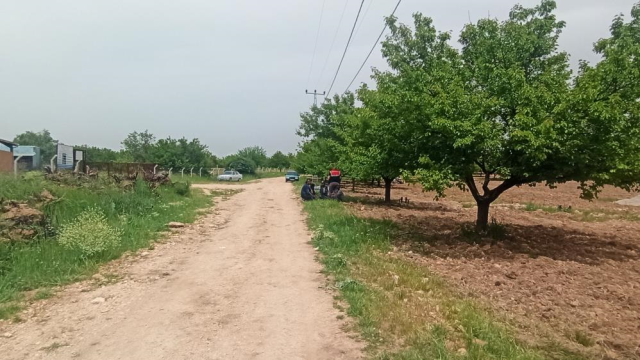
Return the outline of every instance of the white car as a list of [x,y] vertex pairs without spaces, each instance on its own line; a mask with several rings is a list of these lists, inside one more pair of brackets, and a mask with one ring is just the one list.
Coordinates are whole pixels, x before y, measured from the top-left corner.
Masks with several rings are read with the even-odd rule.
[[225,171],[224,173],[220,174],[217,178],[218,181],[236,181],[238,182],[242,180],[243,176],[243,175],[236,171]]

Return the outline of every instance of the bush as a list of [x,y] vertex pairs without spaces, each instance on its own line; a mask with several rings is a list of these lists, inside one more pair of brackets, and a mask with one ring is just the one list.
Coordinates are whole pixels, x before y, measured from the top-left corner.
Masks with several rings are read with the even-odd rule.
[[174,183],[174,189],[176,193],[177,194],[181,196],[186,196],[190,195],[190,190],[191,184],[188,180],[187,182],[178,182]]
[[226,169],[232,169],[237,171],[243,174],[254,174],[257,167],[257,164],[252,159],[238,155],[230,155],[224,159],[223,163]]
[[118,246],[123,231],[109,225],[103,212],[96,208],[89,208],[80,214],[74,221],[62,226],[57,242],[70,249],[79,250],[85,256],[90,256]]

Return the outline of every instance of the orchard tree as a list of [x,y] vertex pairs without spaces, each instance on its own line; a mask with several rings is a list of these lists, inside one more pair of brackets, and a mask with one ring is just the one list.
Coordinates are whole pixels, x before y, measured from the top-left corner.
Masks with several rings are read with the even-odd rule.
[[122,142],[124,149],[131,157],[134,162],[153,162],[152,153],[156,140],[155,136],[147,130],[140,132],[135,131],[129,134]]
[[268,160],[267,165],[272,168],[283,169],[289,168],[291,163],[289,156],[286,155],[280,151],[276,151]]
[[329,170],[334,166],[337,166],[339,160],[335,142],[324,138],[313,138],[302,143],[293,164],[295,170],[302,174],[308,174],[323,177],[327,175]]
[[91,162],[117,162],[119,159],[119,152],[108,148],[101,148],[93,146],[85,145],[80,145],[75,147],[83,150],[86,161]]
[[190,141],[186,138],[174,139],[169,137],[167,138],[158,140],[149,150],[149,154],[145,155],[146,158],[155,163],[161,164],[165,167],[170,167],[176,169],[182,168],[201,167],[208,168],[214,166],[214,158],[206,145],[200,143],[199,139],[195,138]]
[[295,163],[297,171],[320,176],[325,176],[332,167],[341,165],[340,160],[344,152],[344,138],[340,135],[344,130],[348,118],[355,113],[355,96],[351,93],[347,93],[341,96],[336,94],[332,99],[328,99],[319,106],[314,104],[309,111],[301,114],[301,124],[296,134],[303,138]]
[[234,155],[229,155],[222,159],[222,163],[226,169],[232,169],[237,171],[243,174],[254,174],[257,167],[257,165],[254,160],[248,157],[236,154],[232,154]]
[[357,108],[353,115],[345,118],[345,125],[338,131],[345,145],[341,155],[341,165],[353,176],[360,179],[383,178],[385,185],[385,193],[384,198],[386,202],[391,201],[391,189],[393,181],[405,171],[414,169],[416,154],[416,149],[414,145],[414,134],[405,121],[404,113],[405,109],[401,105],[401,100],[394,91],[394,84],[390,83],[380,74],[377,84],[382,91],[372,90],[365,85],[358,92],[358,98],[364,106]]
[[251,159],[255,163],[255,167],[262,167],[267,166],[268,158],[265,149],[259,146],[253,146],[251,147],[246,147],[238,151],[237,155],[242,158]]
[[575,179],[580,181],[584,197],[591,199],[602,185],[609,184],[629,190],[637,189],[640,181],[640,95],[640,3],[632,7],[630,23],[625,23],[623,15],[616,16],[610,28],[611,36],[595,42],[594,51],[603,58],[594,67],[581,61],[579,73],[575,81],[570,100],[562,110],[563,121],[571,124],[560,129],[565,140],[565,152],[572,153],[576,159],[565,165],[576,170]]
[[[552,14],[556,7],[555,1],[544,0],[534,8],[514,7],[505,22],[487,18],[465,26],[460,37],[461,51],[449,45],[450,34],[437,32],[430,19],[418,14],[414,15],[414,29],[396,23],[395,18],[387,19],[391,34],[383,44],[383,54],[393,70],[383,75],[393,79],[397,91],[406,94],[404,107],[416,109],[407,115],[408,123],[421,139],[417,146],[420,154],[418,174],[424,187],[442,196],[446,188],[456,185],[469,190],[477,203],[477,227],[484,230],[488,224],[490,204],[508,189],[518,186],[543,182],[547,185],[574,180],[587,184],[589,180],[597,180],[589,186],[582,186],[586,197],[608,182],[623,187],[637,185],[637,152],[638,136],[616,137],[624,130],[637,134],[638,94],[631,91],[624,99],[615,85],[624,75],[613,76],[616,60],[607,58],[607,51],[625,53],[619,46],[630,46],[637,50],[637,15],[629,26],[614,21],[613,38],[598,43],[596,50],[601,49],[606,59],[594,68],[584,65],[575,87],[571,88],[567,54],[557,50],[557,40],[565,24]],[[614,58],[624,57],[629,63],[627,82],[637,75],[638,57],[629,52]],[[598,105],[592,103],[611,86],[614,96]],[[490,179],[494,174],[503,180],[492,188]],[[624,83],[627,89],[638,89],[636,80],[633,85]],[[615,28],[624,29],[625,35],[616,36]],[[482,175],[478,183],[473,176],[477,171]],[[613,104],[623,105],[620,109],[610,109]],[[609,117],[615,117],[615,124],[609,124]],[[635,160],[624,160],[628,156]]]

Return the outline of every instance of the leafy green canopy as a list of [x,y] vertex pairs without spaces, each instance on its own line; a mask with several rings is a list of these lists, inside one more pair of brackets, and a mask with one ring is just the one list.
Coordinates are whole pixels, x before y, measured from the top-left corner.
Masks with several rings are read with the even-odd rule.
[[309,111],[301,114],[301,124],[296,134],[303,138],[297,157],[294,162],[294,166],[299,172],[321,176],[326,175],[331,167],[338,166],[344,168],[348,167],[343,162],[345,151],[345,141],[343,137],[349,117],[353,116],[356,110],[355,105],[355,96],[351,92],[341,96],[337,95],[332,99],[328,99],[319,106],[313,105]]
[[[383,54],[393,70],[374,74],[380,98],[385,98],[386,107],[393,108],[395,120],[399,119],[416,134],[419,163],[418,173],[425,188],[442,194],[445,189],[455,184],[469,189],[478,203],[488,210],[488,205],[510,187],[543,181],[551,186],[555,183],[575,180],[583,183],[584,196],[591,196],[605,183],[626,187],[637,186],[639,178],[638,95],[638,6],[632,12],[633,20],[626,25],[620,16],[614,21],[611,38],[598,41],[596,51],[603,55],[603,61],[592,67],[584,63],[572,87],[567,54],[557,50],[558,38],[565,24],[553,15],[556,5],[553,0],[544,0],[534,8],[514,7],[505,22],[487,18],[466,26],[460,36],[461,50],[449,45],[450,33],[437,32],[430,18],[414,14],[414,29],[398,24],[395,18],[387,19],[391,34],[383,44]],[[489,179],[494,174],[505,180],[491,189]],[[472,176],[478,171],[485,176],[480,188]]]
[[268,167],[282,169],[288,169],[291,165],[291,157],[293,156],[286,155],[280,151],[277,151],[268,159],[267,164]]

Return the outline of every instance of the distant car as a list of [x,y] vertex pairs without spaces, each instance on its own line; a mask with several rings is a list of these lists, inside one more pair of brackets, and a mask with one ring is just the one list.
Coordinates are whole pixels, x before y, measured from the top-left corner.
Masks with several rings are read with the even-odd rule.
[[299,175],[297,172],[293,171],[288,171],[285,176],[285,182],[294,181],[299,181]]
[[225,171],[224,173],[220,174],[217,178],[218,181],[236,181],[238,182],[242,180],[243,176],[243,175],[236,171]]

